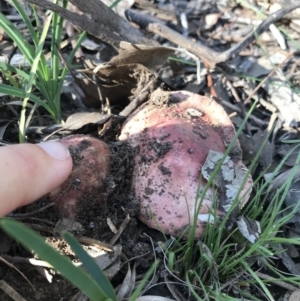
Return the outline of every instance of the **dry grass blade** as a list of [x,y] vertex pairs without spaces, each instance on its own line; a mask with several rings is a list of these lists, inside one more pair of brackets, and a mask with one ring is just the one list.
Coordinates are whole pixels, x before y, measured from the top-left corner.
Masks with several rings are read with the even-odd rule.
[[129,263],[127,264],[128,268],[127,272],[122,284],[119,289],[118,291],[117,298],[120,300],[125,299],[123,298],[129,297],[132,293],[135,283],[135,278],[136,274],[135,269],[136,271],[136,266],[135,262],[132,271]]
[[32,288],[34,290],[35,290],[34,286],[32,284],[28,279],[22,272],[9,262],[1,256],[0,257],[0,261],[4,262],[5,264],[14,269],[27,281]]
[[293,292],[299,290],[299,287],[294,286],[283,281],[279,281],[279,280],[272,277],[268,275],[264,274],[260,272],[256,272],[256,273],[261,279],[270,280],[278,286],[279,286]]
[[23,297],[13,288],[3,280],[0,280],[0,288],[8,295],[14,300],[17,301],[28,301]]

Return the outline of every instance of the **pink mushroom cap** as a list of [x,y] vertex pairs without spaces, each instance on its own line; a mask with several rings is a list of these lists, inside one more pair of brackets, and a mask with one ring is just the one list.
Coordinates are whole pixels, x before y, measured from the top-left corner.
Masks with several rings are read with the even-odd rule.
[[56,203],[55,205],[61,217],[72,219],[76,219],[78,214],[82,214],[87,215],[97,207],[97,210],[101,211],[105,211],[106,203],[104,192],[104,179],[109,175],[111,153],[108,145],[104,142],[92,137],[81,135],[71,135],[58,140],[69,148],[73,161],[73,169],[71,174],[65,182],[54,190],[48,195],[49,200]]
[[[138,148],[132,180],[132,186],[136,198],[140,205],[138,218],[150,227],[174,236],[180,236],[193,222],[195,213],[199,215],[209,215],[213,207],[213,192],[211,187],[207,192],[201,205],[200,212],[195,211],[197,191],[202,190],[207,182],[201,175],[201,170],[210,150],[224,153],[235,135],[235,129],[229,117],[222,107],[215,101],[209,98],[184,91],[176,92],[164,92],[157,89],[152,95],[150,101],[144,104],[129,116],[124,125],[119,139],[126,141],[132,146]],[[233,163],[247,170],[241,161],[241,149],[237,140],[231,152]],[[250,195],[252,180],[250,176],[240,195],[247,194],[241,202],[241,206],[246,203]],[[196,236],[202,236],[206,223],[198,218],[197,221]],[[224,208],[218,203],[217,216],[223,216],[225,212]]]

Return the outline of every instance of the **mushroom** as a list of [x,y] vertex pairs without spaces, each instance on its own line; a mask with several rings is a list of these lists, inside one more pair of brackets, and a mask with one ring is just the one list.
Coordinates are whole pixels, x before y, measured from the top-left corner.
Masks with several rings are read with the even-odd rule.
[[[174,92],[164,92],[157,89],[152,95],[150,100],[135,111],[124,123],[119,139],[125,141],[138,150],[135,159],[135,164],[132,181],[132,188],[140,207],[138,218],[150,227],[174,236],[180,236],[193,224],[195,213],[197,223],[196,234],[197,238],[203,234],[205,226],[211,211],[214,210],[213,199],[214,193],[213,188],[209,188],[198,211],[196,207],[199,202],[197,198],[197,193],[203,191],[207,181],[202,174],[202,168],[211,150],[223,154],[235,135],[235,129],[229,117],[222,107],[215,101],[209,98],[184,91]],[[236,141],[230,153],[230,164],[233,166],[231,172],[234,179],[239,175],[238,170],[242,169],[245,175],[247,170],[241,161],[242,152],[238,141]],[[218,200],[216,216],[224,216],[228,208],[228,201],[223,188],[229,183],[225,182],[216,187]],[[252,179],[248,176],[245,186],[240,194],[241,198],[241,206],[246,203],[250,195]],[[207,178],[207,168],[205,172]]]
[[65,182],[54,190],[48,195],[49,200],[56,203],[55,205],[61,217],[72,219],[74,220],[80,214],[88,215],[92,211],[100,206],[102,212],[105,211],[106,203],[104,192],[104,179],[108,176],[110,168],[110,160],[111,154],[108,145],[104,142],[92,137],[81,135],[72,135],[58,140],[62,143],[67,146],[70,151],[73,161],[73,169],[71,174]]

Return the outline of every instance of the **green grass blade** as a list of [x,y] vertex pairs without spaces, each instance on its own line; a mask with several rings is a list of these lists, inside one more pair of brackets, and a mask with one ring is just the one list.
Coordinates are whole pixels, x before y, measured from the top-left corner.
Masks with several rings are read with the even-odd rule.
[[43,238],[22,224],[12,220],[4,218],[0,220],[0,225],[7,233],[18,241],[30,251],[34,251],[38,256],[50,264],[68,280],[77,287],[89,298],[94,301],[102,301],[107,300],[107,296],[103,292],[94,279],[83,270],[73,265],[69,259],[61,254],[45,243]]
[[76,52],[80,46],[82,42],[85,38],[87,34],[86,32],[82,32],[77,40],[77,41],[70,54],[67,61],[66,60],[66,65],[63,69],[59,80],[57,86],[57,93],[55,96],[54,102],[57,108],[58,107],[60,106],[60,101],[61,93],[63,85],[64,80],[68,71],[68,66],[70,66],[74,57]]
[[23,105],[20,116],[19,129],[19,139],[20,143],[24,143],[25,141],[26,129],[25,123],[26,125],[26,106],[29,99],[29,96],[32,90],[33,83],[34,83],[38,66],[40,62],[40,58],[43,52],[43,48],[44,44],[49,28],[52,18],[52,13],[48,18],[46,22],[39,41],[38,46],[36,49],[35,55],[30,72],[29,76],[29,80],[26,87],[26,97],[24,98]]
[[[26,92],[22,89],[8,85],[4,84],[0,84],[0,93],[2,93],[6,95],[10,95],[21,98],[25,98],[26,96]],[[29,99],[35,102],[43,107],[48,111],[49,111],[52,116],[51,111],[51,110],[47,103],[38,97],[32,94],[29,94]]]
[[115,7],[119,4],[119,2],[123,1],[121,0],[115,0],[110,6],[109,4],[109,8],[113,9]]
[[29,74],[26,72],[9,64],[3,63],[5,62],[0,62],[0,69],[3,71],[9,71],[13,73],[18,75],[27,81],[29,80]]
[[34,56],[34,50],[32,47],[25,39],[21,34],[18,29],[14,26],[12,22],[10,22],[0,11],[0,27],[2,27],[5,32],[14,42],[18,47],[30,64],[32,64]]
[[[8,71],[20,76],[24,81],[28,82],[30,77],[28,73],[20,69],[8,64],[1,62],[0,63],[0,68],[3,72]],[[44,89],[45,89],[44,85],[35,79],[34,79],[33,83],[43,95],[46,100],[47,98],[47,94]],[[21,85],[17,85],[15,79],[12,83],[11,79],[9,79],[10,75],[6,73],[5,75],[9,80],[12,85],[16,87],[18,87]]]
[[249,266],[246,262],[242,261],[242,264],[252,277],[253,277],[263,290],[266,295],[268,296],[269,300],[274,301],[275,301],[269,290],[267,288],[264,283],[256,274]]
[[62,236],[65,240],[70,246],[84,266],[93,278],[103,290],[107,297],[111,299],[112,300],[117,301],[117,298],[114,290],[110,282],[103,272],[92,257],[90,257],[82,247],[72,235],[67,232],[64,232]]
[[[53,99],[57,93],[58,90],[57,83],[59,79],[60,71],[60,60],[59,51],[58,47],[60,47],[62,34],[63,23],[63,19],[59,14],[55,13],[54,14],[52,24],[52,30],[51,51],[51,55],[52,77],[52,81]],[[63,1],[63,5],[64,9],[67,5],[67,1]],[[57,0],[53,3],[58,4],[59,0]]]
[[19,0],[12,0],[14,7],[16,8],[24,22],[29,31],[33,41],[36,47],[38,46],[38,35],[37,35],[35,30],[26,12],[21,5]]

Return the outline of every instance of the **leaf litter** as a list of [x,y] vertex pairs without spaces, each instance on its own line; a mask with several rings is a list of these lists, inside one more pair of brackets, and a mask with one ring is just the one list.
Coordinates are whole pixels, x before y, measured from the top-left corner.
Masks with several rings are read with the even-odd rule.
[[[76,26],[88,32],[90,40],[97,44],[81,48],[86,59],[83,66],[73,70],[75,77],[69,80],[80,87],[81,93],[72,86],[65,86],[62,102],[62,113],[65,124],[59,132],[44,110],[40,107],[28,129],[28,142],[39,142],[51,133],[54,140],[71,133],[87,134],[107,141],[113,153],[113,176],[107,179],[107,196],[111,201],[107,216],[118,229],[129,212],[131,219],[116,243],[123,248],[111,264],[113,282],[116,286],[126,279],[131,279],[126,285],[131,288],[136,279],[129,273],[134,271],[142,277],[154,258],[150,241],[141,233],[146,232],[157,242],[165,240],[161,234],[144,226],[136,217],[138,209],[129,188],[132,169],[132,158],[136,150],[117,141],[122,122],[132,111],[148,99],[158,86],[168,90],[185,90],[215,97],[239,127],[254,101],[258,104],[240,137],[244,163],[251,164],[273,125],[272,118],[276,121],[273,132],[262,151],[253,174],[254,180],[268,168],[267,172],[271,173],[285,160],[269,187],[268,194],[273,195],[294,173],[294,177],[285,199],[285,206],[292,210],[299,202],[299,175],[298,148],[293,144],[283,143],[289,140],[299,140],[300,109],[299,92],[299,46],[296,41],[300,39],[299,9],[293,10],[298,5],[281,1],[264,2],[252,1],[250,6],[244,1],[220,1],[216,2],[198,1],[126,1],[125,7],[112,13],[100,2],[91,1],[91,6],[86,6],[80,1],[71,0],[74,7],[70,10],[60,10],[61,15],[68,20],[76,33]],[[70,300],[77,292],[56,274],[51,284],[45,285],[44,279],[35,268],[25,274],[37,290],[33,294],[31,287],[27,287],[24,279],[1,263],[1,278],[21,293],[27,300]],[[33,215],[29,214],[47,205],[44,198],[31,205],[17,210],[15,214],[28,214],[22,221],[40,228],[39,232],[46,236],[49,229],[54,229],[59,217],[52,207]],[[19,105],[3,105],[16,100],[0,93],[1,144],[17,142],[17,128]],[[104,246],[114,236],[105,219],[95,211],[95,215],[79,221],[85,231],[84,236],[102,242]],[[241,183],[242,171],[233,171],[230,164],[228,157],[214,186],[224,189],[227,198],[232,201]],[[0,60],[27,67],[19,51],[13,57],[13,45],[4,32],[0,43],[1,53]],[[241,216],[237,223],[250,243],[255,243],[259,236],[259,219],[249,222],[249,217]],[[17,264],[17,256],[26,258],[32,255],[16,249],[16,245],[1,234],[1,255],[14,254],[9,260],[21,267],[29,263]],[[26,34],[18,15],[6,1],[1,0],[1,10]],[[299,233],[300,215],[298,210],[282,231],[287,235]],[[38,14],[42,20],[45,7],[58,11],[57,6],[44,0],[31,0],[39,7]],[[282,248],[282,263],[294,274],[299,274],[294,262]],[[297,292],[283,291],[274,286],[274,299],[287,298],[295,300]],[[220,158],[220,153],[218,159],[209,161],[203,166],[207,179]],[[167,287],[153,292],[174,299]],[[186,299],[193,300],[184,286],[180,291]],[[253,294],[262,300],[266,300],[257,289],[251,288]],[[152,15],[152,20],[137,17],[140,12]],[[122,265],[123,255],[128,257],[128,269]],[[190,51],[191,55],[179,50],[178,45]],[[207,256],[212,257],[209,247],[205,245]],[[236,290],[226,291],[238,298]],[[59,243],[55,243],[58,250],[65,248]],[[272,19],[271,13],[277,10],[278,15]],[[157,284],[164,280],[157,274]],[[63,56],[68,55],[68,49],[64,47]],[[192,55],[201,59],[198,65]],[[6,292],[2,300],[10,300]],[[265,82],[255,91],[261,81],[266,78]],[[272,22],[261,22],[265,17]],[[135,261],[137,265],[130,265],[130,260]],[[11,244],[10,249],[2,244]],[[65,27],[66,34],[72,33]],[[89,58],[93,64],[86,64]],[[6,81],[2,73],[1,81]],[[132,25],[134,21],[140,28]]]

